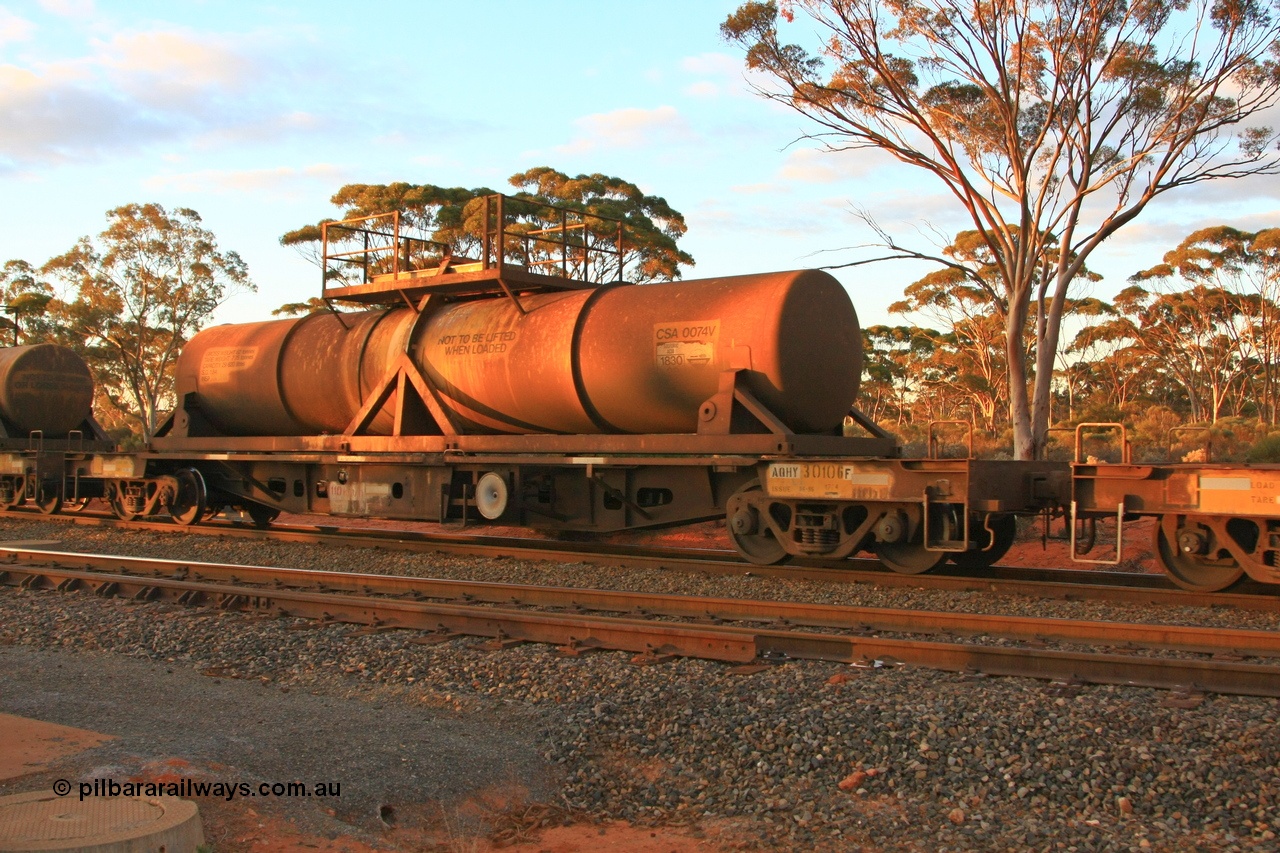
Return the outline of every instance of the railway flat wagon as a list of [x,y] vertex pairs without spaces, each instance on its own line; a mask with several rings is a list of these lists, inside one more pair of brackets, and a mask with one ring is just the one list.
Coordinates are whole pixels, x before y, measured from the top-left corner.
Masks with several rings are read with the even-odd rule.
[[958,459],[902,459],[898,444],[855,409],[863,355],[857,317],[844,289],[832,276],[812,270],[640,285],[623,282],[624,247],[615,224],[559,210],[560,228],[519,229],[511,198],[487,198],[480,258],[455,258],[446,247],[401,235],[394,215],[327,225],[323,298],[362,310],[324,311],[303,318],[206,329],[185,347],[177,372],[178,406],[128,476],[117,476],[104,488],[117,513],[126,519],[166,511],[181,523],[193,523],[219,507],[239,507],[265,525],[283,511],[603,533],[723,519],[738,550],[751,561],[772,564],[796,555],[844,556],[870,550],[896,571],[921,573],[949,558],[963,564],[990,565],[1013,543],[1015,516],[1061,507],[1070,485],[1066,465]]
[[[1148,517],[1154,520],[1152,551],[1168,576],[1182,588],[1208,592],[1225,589],[1246,576],[1261,583],[1280,584],[1280,466],[1205,461],[1193,463],[1133,463],[1123,424],[1080,424],[1077,433],[1071,504],[1075,559],[1096,564],[1118,564],[1124,559],[1127,536],[1125,523]],[[1117,463],[1091,461],[1082,455],[1082,436],[1088,431],[1115,430],[1119,435],[1123,459]],[[1115,519],[1117,535],[1114,551],[1104,558],[1088,558],[1098,520]]]
[[[266,526],[283,512],[532,528],[594,535],[720,520],[746,560],[767,565],[799,556],[842,558],[869,552],[897,573],[924,573],[947,561],[974,571],[996,564],[1014,543],[1018,516],[1066,517],[1075,560],[1100,566],[1122,563],[1134,520],[1153,518],[1155,556],[1175,584],[1210,592],[1248,579],[1280,584],[1280,466],[1213,463],[1134,464],[1120,424],[1080,424],[1074,462],[974,460],[970,424],[930,424],[927,456],[904,459],[899,443],[856,409],[863,351],[857,315],[842,285],[824,272],[803,270],[646,285],[625,283],[621,224],[544,205],[536,219],[559,227],[533,227],[512,198],[485,198],[478,259],[456,258],[446,246],[401,234],[395,214],[327,224],[324,234],[323,310],[303,318],[208,328],[187,343],[176,370],[177,406],[142,452],[120,452],[92,418],[92,376],[74,351],[50,344],[0,349],[0,509],[29,504],[48,514],[101,497],[124,520],[163,514],[186,526],[231,508]],[[1084,457],[1083,434],[1118,429],[1125,452],[1119,464]],[[968,457],[940,458],[936,450],[942,430],[970,429]],[[1115,520],[1115,551],[1092,557],[1098,523]]]
[[[1216,591],[1247,577],[1280,583],[1280,465],[1097,463],[1083,458],[1079,431],[1075,464],[937,457],[935,429],[955,429],[955,422],[931,425],[928,455],[913,459],[855,407],[863,358],[857,316],[841,284],[812,269],[639,286],[624,282],[621,227],[562,209],[539,212],[560,227],[531,228],[505,196],[486,198],[478,259],[457,258],[444,246],[401,235],[395,215],[328,224],[325,233],[323,300],[332,308],[303,318],[210,328],[189,341],[177,368],[178,405],[143,452],[120,453],[92,419],[92,381],[82,360],[56,345],[0,349],[0,508],[31,504],[48,513],[103,497],[123,520],[166,514],[179,524],[194,524],[223,509],[239,509],[264,526],[283,512],[505,526],[594,535],[723,519],[730,539],[747,560],[767,565],[798,556],[841,558],[869,551],[894,571],[919,574],[947,561],[975,570],[995,564],[1014,542],[1019,515],[1068,516],[1076,559],[1097,565],[1121,562],[1130,521],[1153,516],[1156,556],[1174,582],[1191,589]],[[1114,557],[1089,557],[1097,522],[1118,523]]]

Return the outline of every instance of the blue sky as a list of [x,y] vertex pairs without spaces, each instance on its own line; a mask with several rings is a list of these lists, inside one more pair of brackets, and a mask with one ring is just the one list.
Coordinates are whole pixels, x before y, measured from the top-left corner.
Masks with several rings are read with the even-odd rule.
[[[398,181],[502,189],[509,175],[543,164],[571,174],[603,172],[635,182],[685,214],[690,231],[681,244],[698,262],[685,278],[817,266],[855,256],[827,251],[871,241],[851,209],[862,206],[898,238],[929,249],[930,227],[948,235],[967,225],[935,184],[875,153],[824,154],[802,137],[805,119],[751,93],[737,50],[720,41],[718,27],[737,2],[555,2],[230,3],[46,0],[0,5],[0,261],[18,257],[39,264],[104,227],[104,212],[123,203],[152,201],[196,209],[223,246],[243,255],[260,292],[234,299],[217,314],[220,321],[264,320],[275,307],[317,294],[319,271],[277,241],[281,233],[336,213],[327,200],[343,183]],[[1280,181],[1270,178],[1200,188],[1162,200],[1089,264],[1107,278],[1092,291],[1105,299],[1194,228],[1223,222],[1250,229],[1280,225]],[[894,321],[885,310],[926,267],[898,262],[838,271],[865,325]]]

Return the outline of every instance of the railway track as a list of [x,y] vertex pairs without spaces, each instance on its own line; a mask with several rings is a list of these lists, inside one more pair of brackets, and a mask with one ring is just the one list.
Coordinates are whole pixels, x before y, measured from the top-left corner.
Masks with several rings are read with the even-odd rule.
[[848,559],[839,561],[799,560],[780,566],[761,566],[746,562],[731,550],[642,547],[594,542],[573,542],[452,533],[324,526],[275,524],[267,529],[221,520],[187,528],[163,521],[123,521],[104,513],[45,516],[26,511],[8,511],[0,515],[23,520],[57,520],[65,523],[201,535],[483,557],[563,562],[567,560],[600,565],[733,575],[745,574],[799,580],[974,592],[983,592],[1124,603],[1200,607],[1219,607],[1280,612],[1280,597],[1275,588],[1248,582],[1222,593],[1193,592],[1176,587],[1163,576],[1130,572],[997,566],[978,571],[940,570],[921,575],[896,574],[872,559]]
[[763,665],[790,660],[823,660],[868,666],[890,662],[979,674],[1028,676],[1065,682],[1103,683],[1280,697],[1280,634],[1265,631],[983,615],[636,593],[232,565],[4,548],[0,552],[0,583],[32,589],[91,592],[101,596],[124,596],[140,602],[164,601],[363,625],[369,629],[418,631],[415,642],[434,643],[469,636],[486,637],[493,648],[524,642],[555,643],[566,655],[606,649],[634,652],[641,664],[679,656],[707,658],[743,665]]

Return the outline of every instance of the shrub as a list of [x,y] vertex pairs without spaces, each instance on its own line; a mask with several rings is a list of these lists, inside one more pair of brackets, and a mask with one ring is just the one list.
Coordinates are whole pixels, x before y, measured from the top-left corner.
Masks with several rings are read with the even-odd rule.
[[1253,463],[1275,463],[1280,462],[1280,433],[1271,433],[1254,443],[1246,453],[1246,461]]

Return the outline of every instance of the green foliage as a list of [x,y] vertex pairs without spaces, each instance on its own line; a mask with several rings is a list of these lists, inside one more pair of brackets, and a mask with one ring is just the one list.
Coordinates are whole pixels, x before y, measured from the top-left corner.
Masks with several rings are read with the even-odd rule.
[[1246,461],[1257,464],[1264,463],[1280,463],[1280,433],[1271,433],[1260,439],[1250,447],[1246,455]]
[[337,300],[331,300],[327,301],[319,297],[312,297],[303,302],[287,303],[272,311],[272,316],[283,317],[289,317],[313,314],[325,311],[336,311],[343,307],[354,308],[368,308],[359,303]]
[[1215,422],[1226,417],[1252,416],[1274,424],[1280,405],[1280,304],[1280,255],[1276,250],[1280,236],[1272,229],[1251,233],[1223,225],[1193,231],[1158,264],[1135,274],[1106,313],[1106,319],[1083,329],[1070,348],[1083,357],[1079,364],[1088,369],[1098,390],[1120,404],[1131,402],[1138,387],[1149,401],[1175,406],[1189,420]]
[[107,212],[108,226],[96,242],[84,236],[67,252],[48,261],[40,271],[62,282],[69,290],[69,298],[52,303],[62,341],[80,352],[93,369],[98,386],[111,406],[131,422],[147,440],[155,431],[162,410],[172,406],[173,371],[181,346],[206,323],[214,310],[233,294],[255,289],[238,254],[219,250],[214,234],[203,227],[196,211],[180,207],[170,212],[158,204],[129,204]]
[[[687,229],[683,216],[660,197],[645,194],[633,183],[601,174],[571,176],[547,167],[537,167],[510,177],[515,202],[508,205],[509,229],[524,234],[560,226],[559,216],[546,207],[553,205],[591,216],[620,220],[629,281],[639,282],[680,278],[682,266],[694,266],[694,259],[676,245]],[[354,184],[343,186],[330,200],[342,209],[343,220],[399,212],[402,232],[441,244],[457,259],[480,257],[485,229],[483,197],[495,194],[490,188],[443,187],[400,182],[382,185]],[[319,265],[321,225],[331,219],[290,231],[281,237],[281,244],[294,247]],[[587,229],[567,232],[570,245],[614,245],[616,228],[587,218]],[[613,281],[617,275],[617,260],[600,263],[604,255],[589,252],[588,262],[570,270],[571,274],[593,282]],[[546,259],[544,243],[509,240],[504,249],[512,262]],[[524,252],[532,246],[533,256],[526,258]]]
[[[1096,299],[1068,299],[1066,308],[1085,323],[1055,374],[1054,412],[1058,427],[1069,431],[1082,422],[1124,423],[1135,462],[1240,460],[1275,420],[1280,358],[1280,228],[1250,233],[1219,225],[1193,232],[1156,265],[1142,272],[1110,304]],[[994,294],[974,283],[974,274],[947,267],[913,283],[893,310],[922,314],[946,332],[912,326],[875,326],[864,329],[865,370],[859,406],[902,436],[910,449],[926,452],[925,427],[931,419],[958,419],[976,424],[975,453],[997,456],[1010,428],[992,401],[1005,392],[992,365],[1004,357]],[[1054,431],[1046,440],[1046,458],[1068,459],[1074,455],[1074,435]],[[1084,452],[1103,458],[1120,458],[1115,436],[1090,436]]]
[[573,177],[546,167],[537,167],[511,177],[509,183],[519,190],[515,197],[538,203],[550,203],[594,216],[620,220],[623,224],[623,242],[627,252],[627,262],[631,267],[630,281],[640,282],[677,279],[681,277],[680,266],[693,266],[695,262],[692,256],[678,248],[677,241],[688,231],[683,215],[670,206],[664,198],[644,194],[635,184],[598,173]]
[[[815,128],[810,137],[833,152],[874,147],[936,179],[973,223],[968,249],[959,241],[941,254],[900,246],[878,227],[890,257],[931,260],[946,268],[916,296],[927,301],[963,285],[987,291],[994,312],[1004,319],[1009,413],[1019,457],[1035,456],[1046,440],[1062,319],[1089,255],[1166,192],[1206,181],[1275,173],[1280,167],[1272,128],[1248,125],[1280,100],[1280,19],[1268,4],[1190,0],[1000,3],[959,0],[793,0],[781,3],[752,1],[741,5],[721,26],[722,37],[743,49],[760,94],[805,116]],[[1031,335],[1035,368],[1028,370],[1024,334]]]
[[0,328],[7,343],[22,344],[33,344],[52,340],[56,334],[56,324],[47,313],[54,296],[52,287],[40,278],[40,272],[24,260],[13,259],[7,262],[0,271],[0,299],[3,303],[4,318],[0,318]]

